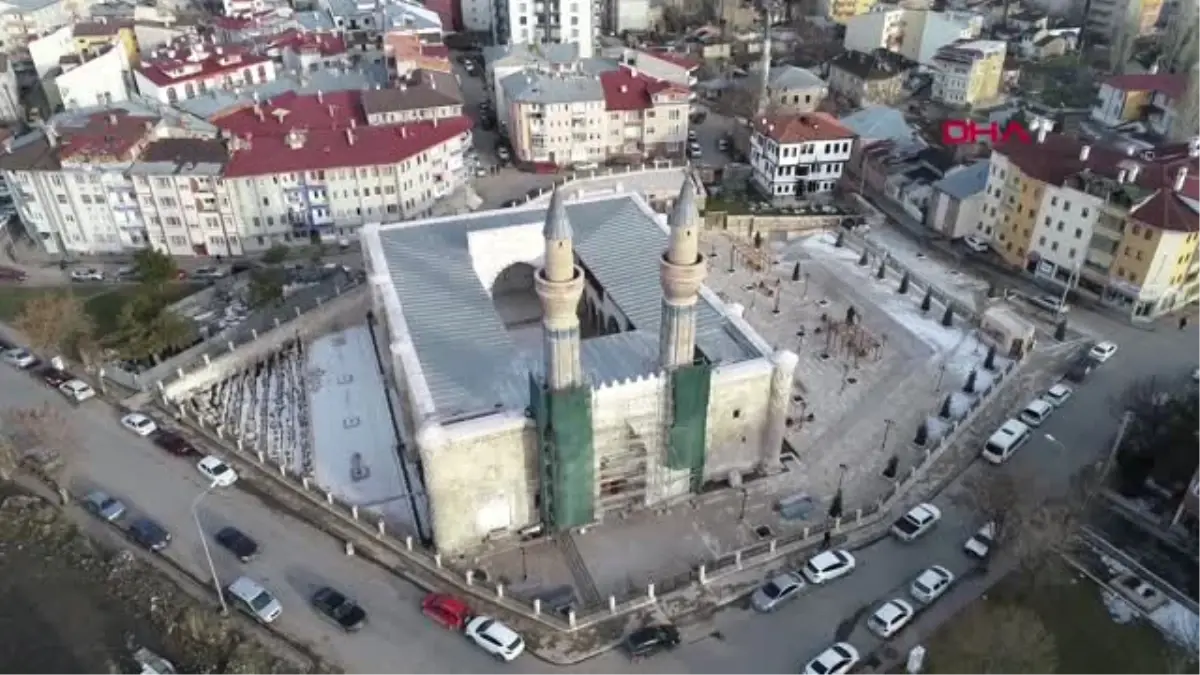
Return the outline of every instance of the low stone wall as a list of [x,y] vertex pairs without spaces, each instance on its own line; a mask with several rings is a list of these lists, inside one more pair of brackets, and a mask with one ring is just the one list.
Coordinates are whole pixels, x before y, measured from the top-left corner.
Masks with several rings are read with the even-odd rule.
[[[553,186],[520,200],[519,204],[546,203],[555,188],[562,190],[567,199],[622,191],[642,193],[651,203],[670,203],[678,195],[684,175],[688,177],[696,188],[695,199],[698,209],[704,211],[706,192],[702,183],[687,162],[658,161],[636,166],[630,166],[621,168],[611,167],[588,171],[575,172],[564,178],[556,181]],[[671,180],[672,174],[679,175],[679,181]]]
[[734,236],[750,239],[760,232],[767,239],[788,239],[798,236],[814,233],[839,227],[848,215],[838,214],[804,215],[786,214],[757,215],[753,214],[730,214],[720,211],[705,212],[705,225],[707,229],[724,231]]

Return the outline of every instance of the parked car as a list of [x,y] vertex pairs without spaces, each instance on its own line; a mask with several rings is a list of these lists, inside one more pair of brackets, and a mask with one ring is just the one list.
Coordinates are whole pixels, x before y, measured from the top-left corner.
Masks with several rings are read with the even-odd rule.
[[678,630],[674,625],[666,624],[656,624],[637,629],[630,634],[623,643],[624,648],[629,657],[636,661],[653,655],[659,652],[673,649],[680,644],[681,638]]
[[45,382],[52,387],[57,388],[69,380],[76,379],[74,375],[64,370],[61,370],[51,365],[47,365],[33,371]]
[[86,495],[82,502],[85,510],[99,518],[108,522],[114,522],[120,519],[126,512],[126,506],[120,501],[105,492],[96,490]]
[[1088,357],[1099,363],[1103,363],[1110,359],[1118,350],[1118,345],[1110,341],[1102,341],[1091,348],[1088,353]]
[[250,537],[233,526],[227,526],[218,531],[214,537],[221,546],[232,553],[241,563],[248,563],[256,557],[259,549],[257,543]]
[[152,519],[143,517],[135,520],[130,523],[126,531],[130,539],[152,552],[160,552],[168,546],[171,540],[171,534],[161,525]]
[[277,619],[282,612],[282,607],[278,600],[258,582],[244,576],[238,578],[225,589],[234,605],[254,618],[264,623],[270,623]]
[[147,437],[159,430],[157,425],[152,419],[145,415],[140,413],[131,413],[122,417],[120,421],[121,425],[127,429],[140,436]]
[[79,268],[71,270],[69,276],[72,282],[104,281],[104,277],[103,272],[96,268]]
[[525,649],[525,644],[520,635],[503,623],[491,617],[479,616],[470,620],[465,629],[465,636],[493,656],[502,661],[511,661],[517,658]]
[[151,436],[153,443],[171,454],[178,456],[187,457],[200,455],[199,451],[189,440],[174,432],[160,429]]
[[1018,418],[1024,423],[1030,427],[1034,428],[1038,427],[1049,418],[1054,409],[1053,404],[1041,398],[1037,398],[1027,404],[1023,410],[1019,413]]
[[59,385],[58,390],[65,395],[69,399],[77,403],[83,402],[96,396],[96,392],[89,384],[78,379],[71,379]]
[[891,532],[899,541],[910,542],[922,536],[933,528],[941,518],[941,511],[935,505],[924,503],[916,506],[892,525]]
[[757,611],[765,613],[773,612],[789,600],[794,599],[805,586],[804,580],[794,574],[785,572],[775,576],[768,580],[754,592],[751,598],[751,605]]
[[1050,403],[1056,408],[1060,407],[1073,395],[1073,390],[1070,386],[1060,383],[1051,386],[1043,397],[1046,401]]
[[367,614],[361,607],[339,592],[329,587],[322,587],[315,592],[311,599],[314,608],[321,614],[335,623],[347,632],[357,632],[367,623]]
[[227,268],[216,266],[208,266],[196,269],[191,272],[191,277],[197,279],[214,280],[224,278],[230,274]]
[[851,645],[845,642],[840,642],[831,646],[806,664],[803,672],[807,675],[840,675],[849,672],[858,662],[860,658],[859,652]]
[[979,237],[972,235],[968,235],[963,240],[964,245],[970,250],[977,253],[984,253],[988,251],[990,247],[987,241]]
[[26,349],[22,348],[14,348],[4,352],[2,358],[6,363],[21,369],[27,369],[32,367],[39,362],[36,356]]
[[1056,314],[1063,314],[1069,311],[1070,307],[1060,297],[1053,295],[1041,295],[1028,298],[1029,303],[1043,310]]
[[421,605],[421,610],[423,614],[444,627],[456,631],[462,631],[465,627],[470,618],[471,614],[469,607],[466,602],[452,595],[437,593],[430,593],[423,598]]
[[994,541],[996,530],[996,524],[993,522],[988,522],[982,526],[979,530],[966,541],[964,545],[964,552],[983,561],[989,556]]
[[116,279],[122,281],[136,281],[140,275],[136,266],[130,265],[125,265],[117,269],[115,275]]
[[235,471],[231,468],[222,460],[212,455],[208,455],[199,460],[197,466],[199,471],[212,482],[221,487],[227,487],[232,485],[236,482],[238,477]]
[[28,277],[27,273],[22,270],[6,267],[0,267],[0,281],[17,282],[22,282],[26,281]]
[[912,605],[903,599],[893,599],[886,602],[877,609],[867,621],[868,628],[881,638],[886,639],[891,637],[906,625],[915,616],[915,611]]
[[943,566],[935,565],[922,572],[912,583],[909,590],[911,596],[918,601],[927,605],[933,602],[945,593],[955,578],[953,574]]
[[849,574],[855,569],[856,563],[855,559],[850,553],[840,550],[833,550],[819,553],[810,559],[805,565],[802,571],[803,575],[809,583],[820,584],[828,582]]

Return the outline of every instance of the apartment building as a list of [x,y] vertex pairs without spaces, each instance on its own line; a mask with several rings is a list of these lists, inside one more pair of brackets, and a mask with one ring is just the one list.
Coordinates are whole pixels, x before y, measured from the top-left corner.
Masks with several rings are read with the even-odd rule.
[[932,194],[924,214],[924,224],[947,238],[956,239],[976,234],[979,225],[982,221],[989,167],[989,160],[980,160],[968,165],[955,168],[932,185]]
[[376,88],[362,92],[361,102],[368,125],[376,125],[406,123],[424,120],[441,120],[463,116],[463,97],[457,79],[453,74],[434,71],[416,70],[397,82],[393,88]]
[[201,43],[186,47],[179,46],[160,49],[152,56],[145,59],[134,71],[134,81],[141,96],[169,104],[202,96],[209,91],[228,90],[276,80],[277,66],[271,58],[241,46],[207,45]]
[[1042,132],[1036,144],[1009,144],[993,152],[985,194],[984,217],[976,234],[991,237],[992,246],[1007,264],[1082,290],[1129,313],[1133,320],[1153,318],[1197,299],[1200,262],[1197,257],[1197,232],[1200,228],[1200,179],[1200,146],[1196,142],[1159,146],[1150,150],[1122,149],[1087,145],[1076,138]]
[[1006,53],[1006,43],[995,40],[968,40],[941,47],[935,54],[933,60],[934,75],[932,95],[935,100],[954,106],[973,106],[994,101],[1000,93]]
[[[812,71],[792,65],[782,65],[770,68],[766,90],[768,111],[782,115],[815,112],[829,93],[829,85]],[[761,70],[755,72],[756,80],[761,83]]]
[[332,32],[313,32],[289,29],[267,39],[264,44],[264,53],[276,60],[282,68],[293,71],[302,72],[350,67],[350,60],[346,43],[340,36]]
[[687,141],[689,92],[678,85],[648,77],[634,69],[622,67],[594,77],[576,73],[549,73],[533,71],[510,75],[501,82],[508,111],[509,137],[517,160],[541,164],[566,165],[604,161],[616,158],[637,161],[650,157],[680,155]]
[[[1147,131],[1160,137],[1169,137],[1176,126],[1176,114],[1188,107],[1186,99],[1189,78],[1187,74],[1161,73],[1154,72],[1143,74],[1118,75],[1105,80],[1102,84],[1090,113],[1091,119],[1106,127],[1118,127],[1132,123],[1141,123]],[[1181,140],[1193,137],[1200,129],[1185,135]]]
[[118,41],[114,41],[106,50],[89,49],[88,56],[71,55],[61,59],[59,68],[53,70],[42,78],[42,86],[52,106],[60,106],[67,110],[75,110],[100,105],[106,105],[128,100],[131,95],[131,66],[127,54]]
[[0,0],[0,52],[12,53],[23,48],[31,41],[62,26],[71,24],[86,17],[90,6],[93,2],[89,0]]
[[6,143],[0,166],[18,209],[30,232],[51,255],[114,253],[150,246],[173,255],[233,255],[262,250],[274,244],[349,237],[365,222],[398,220],[428,215],[437,202],[467,183],[464,153],[471,147],[471,121],[466,117],[426,118],[419,122],[369,124],[358,90],[329,94],[283,94],[266,103],[244,106],[212,121],[221,136],[170,126],[153,112],[134,103],[56,116],[47,126]]
[[755,121],[751,139],[750,159],[753,170],[753,184],[765,195],[772,199],[781,200],[804,199],[832,191],[843,173],[844,167],[851,156],[855,139],[854,134],[834,118],[824,113],[764,117]]
[[11,124],[25,120],[24,110],[20,100],[20,91],[19,84],[13,61],[9,59],[7,55],[0,54],[0,123]]
[[1087,0],[1083,28],[1091,44],[1116,46],[1126,40],[1153,33],[1162,9],[1163,0]]
[[496,44],[534,44],[557,43],[577,45],[579,56],[585,58],[593,56],[601,22],[602,3],[597,0],[495,0],[492,29],[496,38]]
[[666,81],[688,89],[697,83],[697,74],[703,62],[691,56],[674,51],[662,50],[647,51],[635,50],[625,50],[622,62],[653,78]]
[[909,74],[917,68],[916,63],[896,53],[880,48],[868,53],[850,51],[842,52],[829,62],[829,91],[856,107],[864,107],[872,105],[890,105],[899,103],[909,98],[905,88]]
[[897,53],[910,60],[926,66],[932,65],[935,54],[943,47],[962,40],[970,40],[978,38],[984,26],[984,17],[978,13],[961,11],[942,12],[924,9],[911,9],[895,7],[886,7],[854,17],[847,22],[844,45],[847,50],[869,53],[877,49],[883,49]]
[[74,42],[74,51],[85,59],[106,52],[114,45],[123,51],[128,62],[135,65],[138,61],[140,49],[133,20],[121,20],[99,17],[93,20],[77,22],[72,26],[72,35]]

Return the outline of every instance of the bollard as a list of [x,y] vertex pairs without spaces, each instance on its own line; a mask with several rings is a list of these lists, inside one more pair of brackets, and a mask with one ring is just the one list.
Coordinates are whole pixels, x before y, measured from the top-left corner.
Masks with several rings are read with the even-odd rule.
[[413,551],[413,537],[410,535],[405,537],[405,546],[408,551]]
[[535,616],[539,616],[541,612],[541,601],[538,597],[533,600],[533,611]]
[[332,505],[334,502],[334,497],[331,491],[326,491],[325,496],[326,494],[326,499],[327,503]]
[[310,487],[310,479],[306,476],[302,476],[301,479],[302,487],[307,491]]
[[356,505],[351,505],[351,515],[354,520],[358,520],[359,515],[358,506]]
[[273,322],[276,329],[280,326],[280,320],[278,317],[274,317],[274,318]]
[[742,566],[742,552],[743,551],[739,550],[735,552],[735,565],[740,569]]
[[239,437],[235,439],[235,447],[239,452],[243,451],[243,440]]
[[182,379],[184,375],[184,372],[182,368],[177,368],[176,370],[178,378]]
[[223,439],[223,430],[222,432],[223,427],[221,426],[216,426],[214,429],[216,435],[218,439]]
[[569,609],[567,617],[569,626],[572,628],[576,628],[576,611],[573,609]]
[[162,382],[161,380],[160,380],[155,383],[160,393],[164,393],[165,391],[165,387]]
[[279,472],[281,477],[286,477],[286,465],[281,462],[282,463],[278,464]]
[[355,556],[355,550],[353,542],[347,541],[345,543],[345,552],[347,556]]
[[861,521],[863,513],[861,508],[857,509],[856,508],[855,517],[855,521],[856,523],[860,521]]
[[497,583],[496,588],[496,594],[498,598],[504,598],[504,587],[503,583]]
[[436,567],[440,569],[442,566],[442,558],[440,553],[435,553],[433,557]]
[[323,297],[318,296],[316,299],[316,305],[319,306],[321,305],[323,301]]
[[772,539],[769,544],[769,551],[771,554],[775,554],[777,549],[777,539]]
[[298,306],[294,308],[295,312],[295,315],[298,319],[301,315],[301,311],[299,307]]
[[803,537],[804,539],[808,539],[810,535],[810,527],[806,526],[803,530]]
[[840,532],[840,530],[842,519],[843,518],[839,517],[834,519],[834,532]]
[[465,582],[467,586],[473,586],[474,574],[474,569],[468,569],[465,574]]
[[266,463],[265,462],[265,455],[263,451],[260,450],[256,452],[256,454],[257,458],[260,464]]
[[655,583],[649,583],[647,587],[647,593],[650,600],[655,600]]
[[229,351],[232,352],[235,350],[235,346],[233,342],[234,341],[228,341],[227,344]]
[[932,451],[930,448],[926,448],[924,452],[925,456],[925,461],[927,462],[929,461],[931,457]]
[[258,334],[256,329],[251,329],[251,333],[253,341],[258,339]]
[[706,569],[706,565],[702,564],[698,568],[698,580],[701,585],[705,585],[707,582]]
[[380,519],[377,523],[377,527],[378,535],[381,539],[386,533],[386,526],[384,520]]
[[206,366],[211,364],[211,360],[209,355],[207,353],[202,356]]
[[614,595],[609,595],[608,600],[609,608],[611,613],[616,614],[617,612],[617,601]]

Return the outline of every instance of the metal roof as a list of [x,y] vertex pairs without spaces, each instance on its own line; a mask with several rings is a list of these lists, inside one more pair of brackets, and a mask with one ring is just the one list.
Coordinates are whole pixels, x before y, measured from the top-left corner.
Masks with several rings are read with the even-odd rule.
[[827,83],[809,70],[791,65],[783,65],[771,69],[769,86],[775,89],[790,90],[827,87]]
[[522,71],[510,75],[502,79],[500,83],[507,101],[514,102],[549,104],[593,102],[603,101],[605,97],[603,88],[599,79],[583,75],[569,74],[548,74],[532,71]]
[[933,185],[934,188],[958,199],[964,199],[981,192],[985,189],[990,164],[988,160],[984,159],[951,172]]
[[[490,293],[480,280],[467,245],[470,232],[518,226],[533,226],[540,232],[545,219],[546,205],[481,212],[429,222],[380,227],[379,235],[384,257],[424,374],[440,416],[445,420],[497,409],[523,409],[528,403],[529,357],[518,348],[495,311]],[[661,302],[659,252],[665,250],[668,236],[638,195],[620,194],[564,204],[574,230],[574,248],[580,260],[642,337],[609,336],[585,341],[582,351],[584,370],[593,386],[656,372]],[[745,361],[763,355],[708,299],[702,296],[697,309],[697,346],[713,363]],[[648,357],[642,347],[653,345]]]

